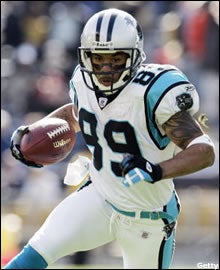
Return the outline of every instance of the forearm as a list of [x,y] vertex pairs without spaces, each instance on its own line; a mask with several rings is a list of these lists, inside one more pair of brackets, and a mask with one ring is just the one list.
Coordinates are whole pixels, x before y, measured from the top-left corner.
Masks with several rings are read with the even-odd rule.
[[162,169],[162,179],[171,178],[175,177],[182,176],[193,173],[200,170],[213,165],[215,156],[214,157],[214,152],[213,147],[207,144],[195,144],[178,153],[175,157],[166,161],[159,163]]
[[73,104],[71,103],[68,104],[64,105],[61,107],[52,112],[48,115],[45,117],[53,117],[60,118],[65,120],[70,124],[71,128],[74,128],[77,133],[80,129],[78,123],[78,121],[74,118],[73,113]]

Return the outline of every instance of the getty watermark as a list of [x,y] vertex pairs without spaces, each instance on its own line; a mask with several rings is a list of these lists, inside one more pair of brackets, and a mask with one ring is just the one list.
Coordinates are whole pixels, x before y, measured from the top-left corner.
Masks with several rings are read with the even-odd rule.
[[197,268],[202,269],[216,269],[214,270],[219,269],[219,264],[211,263],[206,263],[200,262],[198,263],[197,264]]

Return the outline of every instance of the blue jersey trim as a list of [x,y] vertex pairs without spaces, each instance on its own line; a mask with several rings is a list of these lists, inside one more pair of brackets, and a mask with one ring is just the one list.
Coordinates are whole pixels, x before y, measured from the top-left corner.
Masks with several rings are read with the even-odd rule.
[[157,75],[149,84],[146,90],[145,95],[145,106],[146,122],[149,133],[151,138],[154,142],[157,147],[162,150],[169,144],[170,140],[166,135],[162,135],[156,123],[155,118],[155,112],[161,100],[167,92],[173,88],[178,85],[184,84],[188,84],[190,83],[186,76],[182,73],[176,70],[170,69],[172,70],[166,70]]

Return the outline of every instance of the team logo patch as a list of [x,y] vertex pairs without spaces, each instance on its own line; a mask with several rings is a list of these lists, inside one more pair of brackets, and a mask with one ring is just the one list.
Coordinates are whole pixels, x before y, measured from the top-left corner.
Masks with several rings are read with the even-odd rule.
[[106,105],[108,101],[108,99],[104,97],[100,97],[99,100],[99,104],[100,108],[104,108]]
[[192,107],[193,103],[193,100],[190,94],[188,93],[184,93],[176,97],[176,101],[177,105],[180,109],[180,110],[184,111],[182,110],[186,110]]

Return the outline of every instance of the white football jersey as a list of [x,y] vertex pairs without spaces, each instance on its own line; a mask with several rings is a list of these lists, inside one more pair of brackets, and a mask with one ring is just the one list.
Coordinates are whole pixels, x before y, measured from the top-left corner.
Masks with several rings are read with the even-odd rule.
[[73,102],[78,108],[78,118],[82,133],[93,157],[90,168],[91,179],[95,187],[106,199],[117,207],[128,211],[141,210],[147,210],[151,211],[161,209],[170,199],[174,190],[173,179],[166,179],[153,184],[142,181],[127,188],[121,182],[121,175],[120,162],[122,161],[124,153],[133,153],[141,156],[153,163],[157,163],[172,158],[175,154],[176,147],[164,133],[161,125],[168,120],[175,113],[183,109],[188,110],[192,115],[198,111],[199,105],[199,98],[195,88],[184,74],[174,66],[168,65],[149,64],[141,66],[134,79],[122,90],[116,98],[109,102],[107,97],[97,98],[95,92],[88,89],[84,82],[79,66],[77,66],[70,82],[70,96]]

